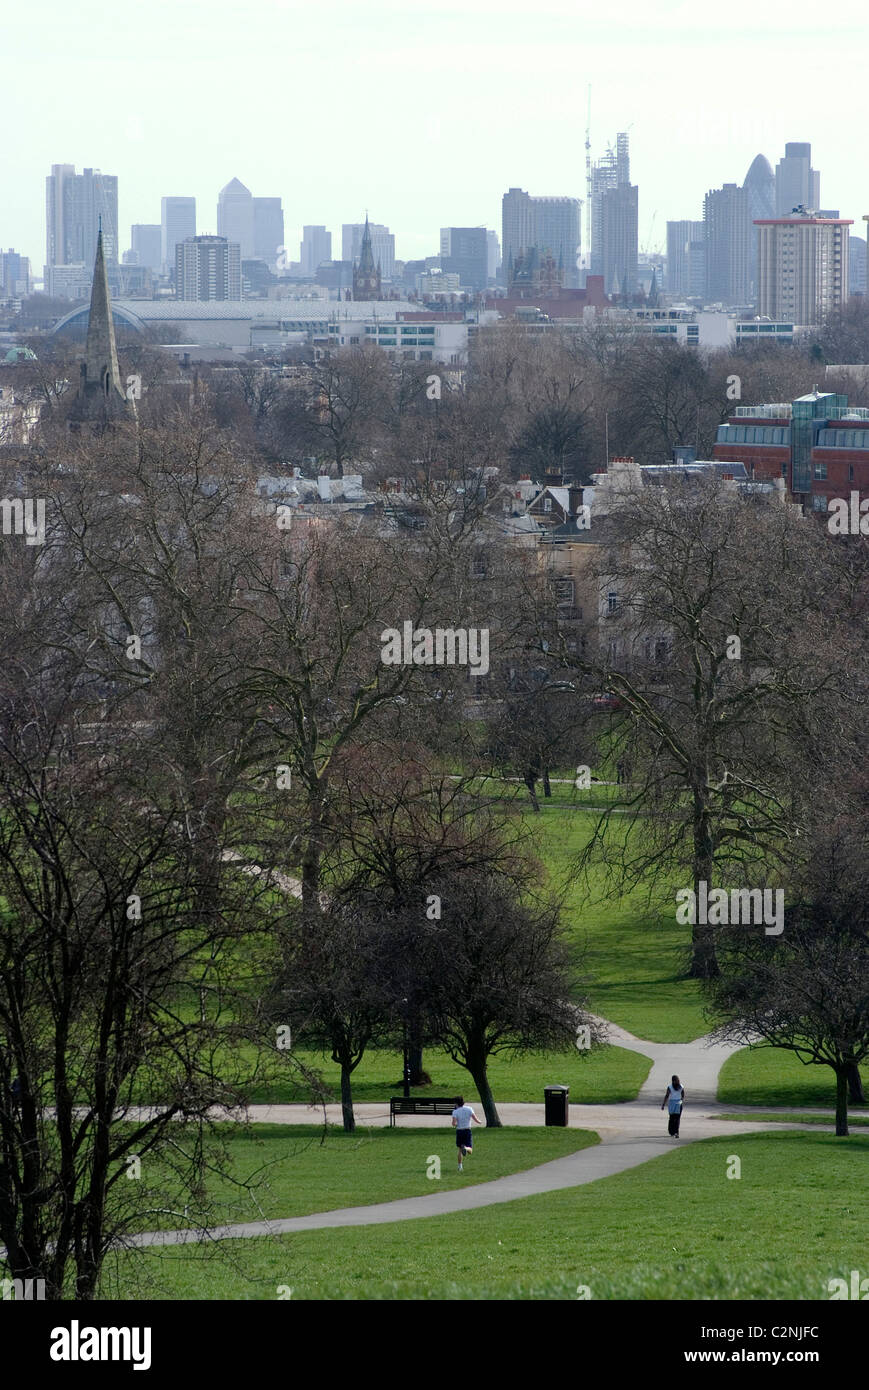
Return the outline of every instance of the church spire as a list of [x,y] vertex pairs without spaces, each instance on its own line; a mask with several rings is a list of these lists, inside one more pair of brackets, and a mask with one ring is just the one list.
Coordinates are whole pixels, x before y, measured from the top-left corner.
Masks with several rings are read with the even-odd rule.
[[100,218],[93,278],[85,356],[81,369],[79,396],[73,418],[84,419],[103,419],[124,413],[127,408],[127,401],[121,385],[109,286],[104,252],[102,227]]

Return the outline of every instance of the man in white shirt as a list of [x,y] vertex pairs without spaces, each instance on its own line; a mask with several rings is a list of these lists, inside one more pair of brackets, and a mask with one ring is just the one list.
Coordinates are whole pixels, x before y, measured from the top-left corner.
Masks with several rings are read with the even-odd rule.
[[456,1142],[458,1154],[458,1171],[463,1172],[463,1156],[472,1151],[471,1122],[481,1123],[471,1106],[464,1103],[463,1097],[459,1097],[457,1107],[452,1113],[452,1125],[456,1130]]

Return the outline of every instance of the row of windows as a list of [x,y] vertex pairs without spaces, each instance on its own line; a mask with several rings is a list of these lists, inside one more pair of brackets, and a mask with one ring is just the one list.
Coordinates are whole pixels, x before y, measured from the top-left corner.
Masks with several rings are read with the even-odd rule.
[[869,449],[869,429],[858,429],[823,429],[819,431],[818,440],[818,447],[851,448]]
[[787,426],[723,425],[718,427],[717,442],[731,444],[751,443],[773,445],[790,445],[790,430]]

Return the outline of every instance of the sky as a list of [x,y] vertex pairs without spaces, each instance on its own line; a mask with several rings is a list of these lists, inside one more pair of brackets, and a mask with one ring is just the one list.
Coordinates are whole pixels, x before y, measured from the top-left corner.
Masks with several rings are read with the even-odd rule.
[[159,222],[162,195],[196,195],[198,232],[216,232],[216,194],[234,176],[257,196],[282,196],[288,253],[296,260],[303,223],[323,223],[333,232],[333,255],[341,256],[340,224],[364,219],[389,224],[401,260],[437,254],[441,225],[486,225],[500,231],[502,193],[515,185],[535,195],[585,196],[585,139],[590,82],[592,156],[599,157],[621,129],[630,131],[632,181],[639,185],[639,250],[663,249],[668,219],[701,218],[704,193],[726,181],[741,183],[755,154],[764,153],[774,167],[788,140],[811,141],[814,167],[821,172],[821,204],[855,220],[854,233],[865,234],[869,181],[864,149],[867,0],[841,0],[826,13],[804,0],[621,0],[614,6],[582,0],[269,0],[113,0],[31,0],[6,8],[2,29],[4,131],[0,147],[0,246],[28,254],[38,275],[45,257],[45,178],[54,162],[118,175],[121,249],[128,248],[131,222]]

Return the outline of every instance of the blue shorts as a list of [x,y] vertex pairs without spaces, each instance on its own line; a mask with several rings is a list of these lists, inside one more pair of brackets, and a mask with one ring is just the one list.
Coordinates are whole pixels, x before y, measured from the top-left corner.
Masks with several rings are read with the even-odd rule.
[[472,1137],[470,1128],[466,1129],[457,1128],[456,1133],[456,1146],[462,1148],[472,1150]]

